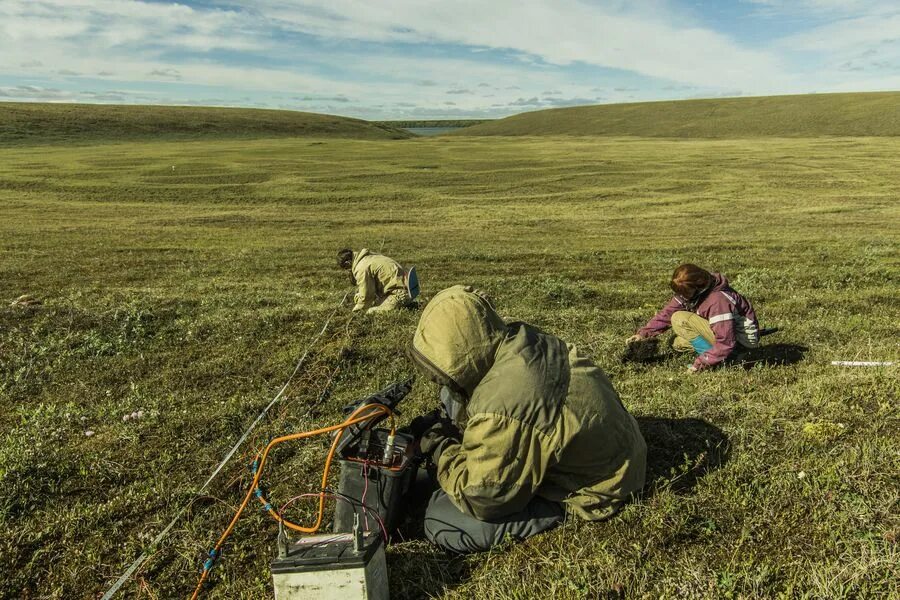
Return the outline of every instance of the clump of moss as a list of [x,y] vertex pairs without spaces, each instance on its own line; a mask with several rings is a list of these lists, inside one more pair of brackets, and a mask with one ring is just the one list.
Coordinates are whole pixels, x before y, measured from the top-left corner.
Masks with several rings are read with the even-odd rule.
[[838,423],[827,421],[822,421],[818,422],[808,422],[803,425],[802,430],[803,435],[811,441],[821,444],[827,443],[836,439],[846,430],[846,426],[842,423]]

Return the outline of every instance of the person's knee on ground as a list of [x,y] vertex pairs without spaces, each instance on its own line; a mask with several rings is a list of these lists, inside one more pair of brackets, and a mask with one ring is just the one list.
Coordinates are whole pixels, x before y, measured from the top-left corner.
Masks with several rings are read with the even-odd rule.
[[449,496],[444,491],[439,489],[433,494],[426,510],[424,528],[426,539],[446,551],[460,554],[485,552],[502,543],[508,538],[520,541],[554,528],[564,522],[566,514],[565,509],[561,504],[535,496],[523,510],[493,522],[479,520],[465,513],[453,504]]
[[676,352],[685,353],[693,353],[696,351],[690,341],[676,334],[676,335],[672,341],[672,347]]
[[369,314],[380,312],[387,312],[396,310],[400,307],[400,303],[395,295],[388,295],[381,300],[378,304],[370,308],[366,312]]
[[692,350],[698,354],[708,351],[713,347],[715,338],[708,321],[692,312],[684,311],[677,311],[671,315],[671,326],[676,335],[672,347],[678,351],[685,352]]
[[387,312],[395,309],[396,307],[389,302],[390,296],[389,296],[379,301],[376,305],[371,307],[366,310],[366,314],[370,314],[382,312]]
[[386,312],[400,309],[410,305],[412,302],[408,294],[404,289],[396,292],[392,292],[381,300],[377,305],[372,307],[367,310],[367,314],[379,312]]

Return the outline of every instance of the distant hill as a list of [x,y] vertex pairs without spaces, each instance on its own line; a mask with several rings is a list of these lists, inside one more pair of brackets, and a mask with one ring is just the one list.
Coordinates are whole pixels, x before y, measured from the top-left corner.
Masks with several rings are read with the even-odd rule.
[[67,143],[139,140],[286,137],[373,139],[399,139],[411,137],[409,133],[394,127],[349,118],[298,111],[200,107],[36,103],[0,103],[0,145],[43,143]]
[[728,138],[769,136],[782,137],[847,136],[900,136],[900,92],[848,93],[670,101],[603,105],[553,109],[524,113],[459,130],[446,135],[477,136],[594,135],[688,138]]

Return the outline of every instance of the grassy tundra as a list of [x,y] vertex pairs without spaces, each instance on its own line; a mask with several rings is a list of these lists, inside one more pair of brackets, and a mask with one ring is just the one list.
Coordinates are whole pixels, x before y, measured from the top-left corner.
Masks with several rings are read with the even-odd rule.
[[64,144],[81,144],[113,141],[213,139],[304,137],[317,137],[363,139],[400,139],[412,137],[409,133],[388,124],[370,122],[343,117],[295,111],[205,107],[66,104],[13,103],[4,102],[0,107],[0,145],[45,143]]
[[[657,140],[629,138],[441,138],[393,141],[313,139],[116,143],[75,148],[34,146],[0,149],[0,596],[7,598],[96,598],[180,508],[289,374],[300,353],[347,290],[346,275],[334,269],[333,253],[343,245],[371,247],[419,267],[426,297],[447,285],[467,282],[490,292],[503,315],[533,323],[585,348],[610,375],[649,440],[651,465],[647,492],[617,518],[597,525],[574,521],[549,534],[481,556],[450,559],[417,539],[393,544],[388,551],[392,598],[766,597],[810,598],[898,597],[900,454],[897,368],[844,369],[828,366],[832,359],[898,360],[898,244],[900,138]],[[124,589],[131,598],[184,598],[193,587],[204,554],[224,528],[248,480],[246,465],[253,450],[275,435],[338,422],[341,405],[413,372],[400,351],[410,339],[418,313],[351,319],[341,311],[280,405]],[[687,376],[684,356],[645,366],[619,363],[623,341],[667,299],[667,278],[675,264],[688,260],[724,271],[755,303],[765,325],[785,328],[775,339],[800,362]],[[267,598],[276,527],[253,507],[238,527],[213,575],[209,598]],[[275,500],[314,490],[327,442],[317,440],[277,452],[266,479]],[[401,421],[435,404],[436,387],[419,380]],[[8,307],[23,292],[43,300],[42,307]],[[309,519],[312,506],[300,505],[292,516]]]

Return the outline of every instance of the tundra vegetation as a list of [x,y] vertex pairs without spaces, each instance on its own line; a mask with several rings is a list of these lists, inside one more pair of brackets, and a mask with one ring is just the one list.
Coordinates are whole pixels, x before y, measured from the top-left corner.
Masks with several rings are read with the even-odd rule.
[[[250,478],[247,466],[255,450],[276,435],[336,423],[344,404],[413,373],[403,353],[414,329],[418,312],[352,318],[343,306],[280,403],[158,548],[148,544],[198,487],[287,378],[301,353],[350,287],[332,258],[341,246],[374,248],[418,269],[426,299],[445,286],[467,282],[489,292],[503,316],[532,323],[582,347],[608,373],[649,441],[650,461],[647,490],[616,518],[602,523],[569,522],[553,532],[479,556],[448,557],[417,538],[412,527],[387,550],[392,598],[493,598],[674,597],[719,598],[845,598],[898,596],[900,460],[897,368],[830,367],[831,359],[897,360],[900,307],[897,302],[900,139],[893,137],[740,137],[713,140],[583,136],[501,137],[443,136],[410,140],[246,137],[172,141],[161,131],[157,140],[21,140],[0,147],[0,596],[7,598],[96,598],[143,549],[153,556],[123,589],[128,598],[186,598],[196,582],[202,560],[229,520]],[[654,362],[621,363],[622,342],[668,298],[667,276],[683,260],[721,270],[757,307],[764,326],[782,326],[756,363],[688,376],[688,359],[665,352]],[[268,598],[277,526],[252,504],[213,572],[209,598]],[[316,490],[328,439],[314,439],[276,451],[264,480],[274,502]],[[420,378],[403,406],[402,422],[435,405],[437,388]],[[311,520],[314,503],[297,502],[289,514],[296,520]],[[9,305],[24,293],[34,301]]]

